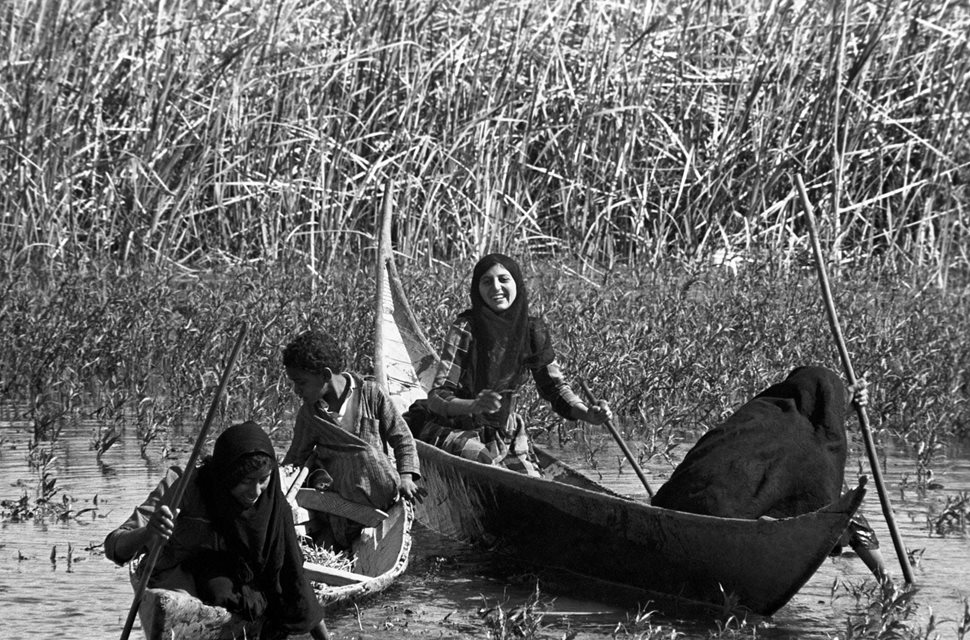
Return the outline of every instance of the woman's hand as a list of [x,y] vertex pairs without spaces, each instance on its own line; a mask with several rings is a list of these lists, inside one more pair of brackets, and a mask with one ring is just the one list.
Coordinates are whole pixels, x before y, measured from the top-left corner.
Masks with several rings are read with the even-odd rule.
[[851,399],[851,403],[861,407],[866,407],[868,404],[868,383],[865,378],[857,378],[855,385],[850,385],[847,390]]
[[149,536],[155,540],[168,540],[174,531],[176,514],[166,505],[160,505],[152,515],[147,526]]
[[474,415],[485,413],[493,413],[497,411],[501,408],[502,395],[490,389],[484,389],[478,393],[472,404],[471,413]]
[[600,425],[613,419],[613,414],[608,404],[605,400],[599,400],[595,405],[579,410],[582,415],[577,418],[594,425]]

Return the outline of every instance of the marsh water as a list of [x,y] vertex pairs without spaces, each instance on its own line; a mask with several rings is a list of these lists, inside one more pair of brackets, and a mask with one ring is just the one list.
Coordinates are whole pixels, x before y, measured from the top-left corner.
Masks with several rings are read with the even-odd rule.
[[[149,449],[144,456],[131,428],[99,460],[90,445],[98,423],[77,421],[64,426],[51,450],[56,457],[45,466],[51,507],[18,522],[10,518],[11,504],[27,496],[29,504],[35,505],[45,479],[44,468],[31,464],[31,428],[24,419],[0,420],[0,497],[7,505],[0,529],[0,638],[54,638],[95,639],[119,637],[133,595],[126,572],[106,560],[100,551],[103,539],[157,483],[167,466],[187,459],[194,433],[170,433],[165,448]],[[535,595],[535,575],[528,566],[510,566],[417,526],[410,567],[401,580],[384,593],[358,604],[330,610],[326,618],[335,638],[486,638],[485,614],[499,605],[508,611]],[[906,450],[885,450],[885,478],[905,545],[920,559],[915,566],[918,612],[914,622],[926,628],[932,616],[941,639],[955,637],[970,591],[970,542],[965,529],[941,537],[928,526],[951,501],[970,490],[970,448],[952,448],[935,464],[929,490],[916,490],[916,466]],[[848,555],[828,560],[793,600],[757,630],[760,637],[829,638],[844,630],[847,615],[856,604],[855,595],[871,578],[859,559]],[[546,606],[543,637],[609,638],[620,624],[630,628],[635,611],[547,590],[540,595]],[[574,443],[559,450],[562,456],[608,486],[631,496],[646,496],[634,473],[618,471],[619,453],[598,433],[600,448],[594,457]],[[884,555],[895,576],[901,574],[873,486],[863,508],[881,539]],[[656,615],[652,622],[671,626],[684,637],[707,638],[718,626],[710,620],[670,620]],[[846,478],[853,478],[869,466],[858,443],[850,455]],[[670,464],[658,463],[648,468],[654,488],[670,473]],[[132,637],[142,637],[138,626]]]

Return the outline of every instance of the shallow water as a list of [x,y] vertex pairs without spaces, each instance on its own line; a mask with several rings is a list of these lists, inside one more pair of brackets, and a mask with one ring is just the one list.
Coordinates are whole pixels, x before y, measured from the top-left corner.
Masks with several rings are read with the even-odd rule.
[[[56,481],[53,503],[70,503],[72,516],[0,523],[0,600],[3,604],[2,639],[53,638],[96,639],[118,637],[133,596],[126,571],[105,560],[99,548],[103,539],[154,486],[167,466],[186,459],[193,434],[174,434],[166,445],[180,451],[166,460],[158,447],[142,458],[133,428],[98,461],[89,444],[98,424],[81,422],[65,426],[53,450],[57,459],[48,467]],[[442,538],[419,526],[416,530],[411,565],[403,578],[386,592],[359,605],[328,611],[327,620],[335,638],[484,638],[483,612],[501,603],[506,611],[531,597],[535,584],[532,570],[485,559],[473,549]],[[914,462],[892,451],[887,458],[885,477],[906,547],[925,550],[915,570],[920,611],[917,623],[927,625],[931,607],[943,638],[956,637],[954,620],[963,619],[964,599],[970,597],[970,539],[965,535],[931,536],[926,522],[949,497],[970,489],[970,449],[955,450],[936,466],[934,480],[943,487],[923,493],[901,489],[904,478],[915,478]],[[809,583],[757,633],[769,637],[829,637],[841,631],[854,600],[849,591],[870,579],[867,570],[854,555],[826,561]],[[607,637],[637,612],[545,591],[542,599],[555,598],[544,620],[551,638],[574,630],[577,638]],[[17,501],[26,492],[33,505],[43,473],[28,463],[30,432],[25,421],[0,421],[0,499]],[[617,473],[618,453],[607,446],[596,455],[599,469],[591,469],[578,450],[567,448],[561,454],[609,486],[628,495],[646,496],[633,472]],[[887,563],[897,577],[901,574],[872,483],[864,508],[882,542]],[[671,624],[685,637],[706,638],[714,625],[709,621],[675,621],[658,618],[653,621]],[[665,464],[649,468],[652,486],[658,487],[671,469]],[[868,467],[860,448],[850,458],[848,478],[857,477],[859,465]],[[837,580],[851,585],[833,600],[832,589]],[[142,637],[137,625],[133,638]]]

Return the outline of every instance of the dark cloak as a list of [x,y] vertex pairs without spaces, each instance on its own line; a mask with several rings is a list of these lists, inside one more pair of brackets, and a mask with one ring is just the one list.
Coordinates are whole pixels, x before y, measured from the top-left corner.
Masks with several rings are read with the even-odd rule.
[[761,516],[786,517],[816,510],[838,498],[842,493],[847,450],[844,422],[846,390],[838,375],[823,367],[809,366],[794,369],[784,381],[768,388],[741,407],[725,421],[705,434],[688,453],[667,482],[656,492],[652,505],[699,514],[754,519]]
[[[281,489],[281,480],[273,447],[268,435],[255,423],[249,422],[227,428],[216,441],[211,458],[198,469],[197,482],[214,527],[223,537],[235,557],[235,583],[251,586],[266,596],[269,616],[277,627],[292,633],[305,633],[318,624],[324,612],[303,569],[303,556],[295,531],[291,510]],[[234,470],[241,460],[254,453],[268,454],[274,462],[269,485],[252,507],[244,508],[230,494],[231,484],[237,480]]]

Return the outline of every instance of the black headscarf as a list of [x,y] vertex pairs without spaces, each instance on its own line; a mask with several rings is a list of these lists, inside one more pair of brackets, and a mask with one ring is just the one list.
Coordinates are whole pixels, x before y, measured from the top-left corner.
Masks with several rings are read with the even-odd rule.
[[[545,325],[529,315],[528,291],[518,264],[510,257],[497,253],[491,253],[481,258],[474,267],[470,288],[471,308],[460,315],[471,319],[472,333],[475,340],[476,392],[486,388],[502,392],[511,388],[524,367],[533,368],[544,366],[553,360],[555,354]],[[495,312],[480,295],[479,282],[486,272],[497,264],[507,269],[516,284],[516,296],[509,308],[500,312]]]
[[[303,557],[296,535],[291,511],[283,493],[274,449],[268,436],[254,421],[228,427],[216,440],[211,458],[198,469],[198,484],[214,527],[223,536],[227,545],[241,561],[237,580],[251,584],[264,593],[269,603],[269,613],[280,626],[293,632],[306,632],[318,623],[324,611],[303,571]],[[236,471],[242,461],[254,454],[264,454],[271,458],[273,468],[269,485],[252,507],[243,507],[230,493],[239,476]]]

